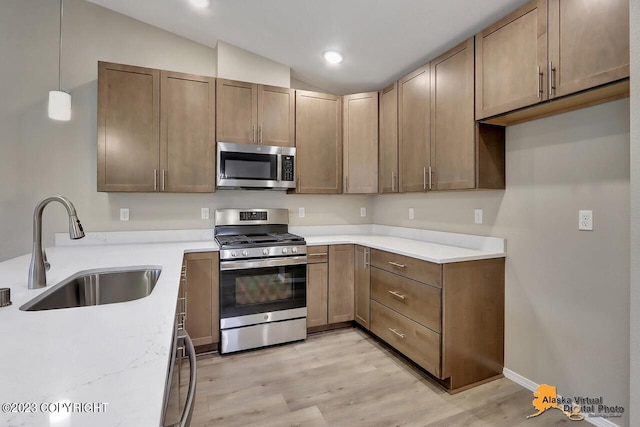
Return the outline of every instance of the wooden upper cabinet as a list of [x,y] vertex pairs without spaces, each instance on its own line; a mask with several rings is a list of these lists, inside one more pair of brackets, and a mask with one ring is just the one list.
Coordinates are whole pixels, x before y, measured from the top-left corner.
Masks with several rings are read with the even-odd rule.
[[366,93],[343,96],[343,131],[344,159],[344,193],[371,194],[378,192],[378,91]]
[[475,189],[475,133],[474,110],[474,39],[471,38],[431,62],[431,157],[433,190]]
[[161,191],[180,192],[214,192],[215,121],[211,118],[215,117],[215,78],[161,71],[161,80],[160,161],[162,174],[160,178]]
[[427,173],[431,163],[430,154],[430,65],[426,64],[398,81],[398,103],[399,153],[400,157],[399,176],[399,186],[400,192],[407,192],[426,191],[428,187]]
[[330,94],[302,91],[296,91],[296,158],[298,172],[296,193],[323,194],[342,193],[342,138],[341,115],[341,97]]
[[552,83],[550,97],[562,96],[628,77],[629,77],[629,0],[549,0],[549,20],[548,24],[550,73]]
[[258,85],[258,130],[257,139],[260,144],[276,146],[284,146],[295,147],[295,142],[294,122],[295,118],[295,91],[292,89],[262,85]]
[[160,72],[154,69],[98,62],[98,148],[97,183],[98,191],[151,192],[158,190],[159,141],[160,87]]
[[547,0],[534,0],[476,35],[476,121],[492,116],[535,104],[546,98],[547,38]]
[[399,191],[398,180],[398,85],[395,81],[393,84],[379,92],[380,103],[379,114],[379,193],[393,193]]
[[252,83],[242,82],[223,79],[217,79],[216,122],[217,135],[216,140],[221,142],[244,143],[250,144],[257,142],[257,85]]
[[294,97],[295,91],[290,89],[222,79],[217,79],[217,141],[226,142],[283,146],[295,146],[294,133]]

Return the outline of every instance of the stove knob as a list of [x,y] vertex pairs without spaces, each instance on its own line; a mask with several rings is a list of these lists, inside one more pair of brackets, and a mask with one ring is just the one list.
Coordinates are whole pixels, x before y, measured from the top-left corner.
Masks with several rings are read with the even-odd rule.
[[236,253],[238,252],[234,250],[234,251],[231,252],[231,256],[234,257],[235,257],[239,254]]
[[246,256],[250,255],[249,254],[247,250],[243,250],[242,253],[242,255],[246,257]]
[[269,255],[269,249],[265,248],[265,250],[264,248],[262,252],[263,254],[264,255]]
[[287,254],[288,251],[287,248],[283,248],[282,251],[283,254]]
[[294,253],[298,253],[298,249],[297,247],[294,247],[291,249],[292,253],[296,254]]

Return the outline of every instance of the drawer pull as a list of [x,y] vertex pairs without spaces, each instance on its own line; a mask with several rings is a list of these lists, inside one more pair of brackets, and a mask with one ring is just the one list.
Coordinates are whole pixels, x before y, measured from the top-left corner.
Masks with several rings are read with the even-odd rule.
[[403,295],[395,291],[389,290],[388,292],[394,296],[402,300],[405,300],[405,295]]
[[400,338],[403,339],[405,338],[405,334],[403,334],[399,332],[395,329],[391,328],[388,328],[389,330],[390,331]]
[[407,267],[403,264],[401,264],[389,261],[388,263],[396,267],[403,268]]
[[327,253],[310,253],[312,254],[307,254],[307,256],[327,256]]

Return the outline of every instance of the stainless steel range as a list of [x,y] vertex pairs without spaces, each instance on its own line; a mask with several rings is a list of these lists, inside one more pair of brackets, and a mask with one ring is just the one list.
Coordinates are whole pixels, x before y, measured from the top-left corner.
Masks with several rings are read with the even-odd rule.
[[220,323],[221,335],[220,354],[306,339],[306,243],[303,237],[288,233],[288,209],[225,209],[215,211],[215,238],[220,247]]

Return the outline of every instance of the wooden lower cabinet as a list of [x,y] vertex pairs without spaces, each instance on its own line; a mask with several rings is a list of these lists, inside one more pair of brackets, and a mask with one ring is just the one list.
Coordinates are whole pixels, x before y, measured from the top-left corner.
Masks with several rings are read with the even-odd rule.
[[355,245],[354,279],[355,285],[354,300],[354,320],[366,329],[370,329],[370,282],[371,284],[370,274],[371,270],[370,265],[370,248],[358,245]]
[[201,253],[189,253],[184,255],[184,263],[186,267],[186,283],[184,283],[184,296],[186,300],[186,313],[185,328],[193,342],[194,346],[199,346],[215,344],[219,343],[219,252],[203,252]]
[[493,379],[502,375],[504,356],[504,258],[442,264],[438,264],[373,249],[371,267],[371,298],[370,331],[439,379],[453,393]]
[[328,295],[328,323],[334,323],[345,322],[354,320],[354,245],[349,244],[345,245],[333,245],[329,246],[329,272]]

